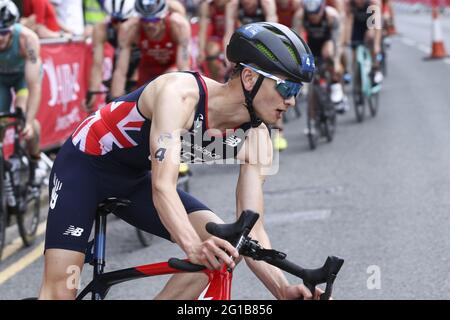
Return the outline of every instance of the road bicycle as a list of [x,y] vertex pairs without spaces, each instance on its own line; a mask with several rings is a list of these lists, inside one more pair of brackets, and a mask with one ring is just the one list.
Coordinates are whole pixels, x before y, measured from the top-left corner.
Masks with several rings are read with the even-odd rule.
[[315,74],[310,88],[308,92],[307,128],[307,135],[310,149],[312,150],[316,149],[318,142],[321,137],[325,137],[328,142],[332,141],[335,133],[336,125],[336,113],[335,106],[330,98],[331,72],[329,63],[319,61],[317,62],[318,70]]
[[367,46],[362,42],[355,42],[356,48],[356,60],[353,72],[353,96],[356,118],[358,122],[362,122],[365,117],[365,107],[367,103],[372,117],[375,117],[378,111],[379,103],[379,93],[381,89],[381,84],[374,84],[372,80],[373,72],[373,63],[371,53]]
[[[91,300],[103,300],[112,286],[128,281],[147,277],[180,273],[185,272],[202,272],[208,276],[209,284],[199,298],[211,300],[229,300],[231,296],[232,272],[225,264],[220,270],[211,271],[200,265],[193,264],[186,260],[172,258],[165,262],[150,264],[108,272],[104,272],[106,262],[105,251],[107,215],[115,212],[118,208],[130,205],[130,201],[126,199],[108,198],[99,205],[95,221],[95,232],[94,239],[90,241],[87,248],[85,262],[93,266],[93,279],[78,295],[75,299],[80,300],[91,294]],[[316,285],[326,284],[325,292],[321,294],[320,299],[326,300],[331,297],[334,281],[345,260],[334,256],[329,256],[323,266],[317,269],[305,269],[288,260],[286,254],[276,250],[263,248],[257,241],[252,239],[249,234],[260,215],[252,211],[246,209],[235,223],[223,224],[207,223],[206,228],[209,233],[230,242],[238,250],[241,255],[266,262],[302,279],[305,285],[311,292],[315,292]]]
[[[19,232],[25,246],[30,246],[34,242],[39,222],[40,214],[40,204],[41,192],[43,181],[35,181],[34,176],[34,171],[31,165],[31,159],[25,147],[25,142],[20,136],[21,130],[24,128],[25,120],[24,114],[20,108],[16,108],[14,112],[0,113],[0,137],[2,138],[0,144],[0,257],[5,241],[6,227],[13,224],[14,219],[18,226]],[[14,136],[13,151],[12,155],[7,158],[5,156],[3,139],[8,128],[14,128]]]

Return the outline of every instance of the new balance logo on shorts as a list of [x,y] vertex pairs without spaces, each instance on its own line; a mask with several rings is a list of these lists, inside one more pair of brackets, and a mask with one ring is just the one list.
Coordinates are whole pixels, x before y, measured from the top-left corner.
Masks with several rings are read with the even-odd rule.
[[55,173],[53,181],[54,186],[53,186],[51,194],[50,207],[53,210],[55,208],[58,197],[58,191],[60,191],[62,187],[62,182],[58,180]]
[[77,237],[80,237],[82,234],[84,230],[83,228],[76,228],[72,225],[70,225],[68,229],[62,234],[65,235],[69,235]]

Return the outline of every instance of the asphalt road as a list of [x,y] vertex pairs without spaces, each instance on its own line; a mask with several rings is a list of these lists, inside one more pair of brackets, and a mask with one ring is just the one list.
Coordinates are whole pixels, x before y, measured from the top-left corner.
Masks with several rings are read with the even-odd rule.
[[[337,135],[331,145],[324,142],[313,152],[309,151],[304,133],[305,117],[289,121],[285,128],[290,147],[280,155],[280,169],[277,175],[269,177],[265,185],[265,213],[267,229],[274,248],[286,252],[289,258],[305,267],[319,267],[328,255],[335,255],[345,258],[345,263],[335,283],[334,297],[340,299],[450,299],[450,279],[448,275],[450,256],[449,217],[450,199],[450,92],[448,82],[450,75],[449,61],[424,61],[426,48],[430,46],[431,23],[427,14],[399,14],[397,18],[399,36],[395,37],[389,55],[389,74],[384,83],[378,116],[361,124],[356,123],[353,110],[339,118]],[[112,218],[108,228],[107,257],[107,270],[166,260],[172,256],[183,257],[181,250],[164,240],[156,239],[150,248],[141,248],[132,226]],[[192,166],[191,192],[202,200],[227,222],[233,221],[235,204],[234,187],[237,180],[238,167]],[[0,299],[17,299],[36,295],[40,284],[43,267],[40,246],[20,250],[0,263]],[[151,299],[163,286],[168,277],[158,277],[123,284],[111,289],[109,299]],[[274,299],[242,262],[234,274],[232,297],[238,299]],[[19,272],[15,271],[33,251],[38,258]],[[450,46],[450,21],[447,17],[443,23],[447,45]],[[87,284],[92,270],[85,268],[82,285]],[[8,241],[15,239],[16,233],[12,227],[8,234]],[[36,246],[44,239],[41,235]],[[289,275],[291,282],[298,281]]]

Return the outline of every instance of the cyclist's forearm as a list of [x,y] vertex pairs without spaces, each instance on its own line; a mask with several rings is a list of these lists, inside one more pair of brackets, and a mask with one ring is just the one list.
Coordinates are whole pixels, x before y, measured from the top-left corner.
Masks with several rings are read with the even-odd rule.
[[28,100],[27,100],[26,121],[29,123],[34,120],[39,109],[40,102],[41,98],[41,86],[40,81],[38,84],[34,84],[28,88],[29,92]]
[[[275,298],[280,299],[284,299],[283,293],[285,288],[289,283],[283,273],[280,269],[262,261],[256,261],[250,258],[245,258],[246,263],[252,271],[260,280],[269,291],[273,294]],[[264,229],[257,229],[252,232],[253,238],[258,240],[261,245],[265,248],[271,248],[270,241]]]
[[188,216],[175,188],[171,189],[167,187],[154,187],[152,189],[154,204],[162,223],[169,232],[172,238],[186,253],[190,252],[193,245],[201,242],[200,238],[189,221]]

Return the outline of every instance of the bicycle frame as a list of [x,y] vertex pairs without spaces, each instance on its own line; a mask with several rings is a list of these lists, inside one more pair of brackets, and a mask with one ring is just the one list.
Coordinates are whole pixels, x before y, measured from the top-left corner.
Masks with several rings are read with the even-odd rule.
[[363,44],[359,44],[356,49],[356,58],[357,62],[360,66],[361,78],[361,91],[363,92],[364,96],[368,98],[375,94],[379,92],[381,88],[381,85],[372,86],[372,82],[369,76],[372,69],[372,58],[370,50]]
[[[85,262],[94,266],[93,279],[77,297],[77,301],[83,299],[88,293],[92,293],[92,300],[103,300],[112,286],[127,281],[153,276],[175,274],[183,272],[202,272],[208,276],[209,284],[197,299],[210,300],[229,300],[231,294],[232,272],[224,263],[220,270],[211,271],[200,265],[193,264],[188,261],[173,258],[166,262],[145,265],[104,273],[105,259],[106,229],[107,215],[114,212],[118,207],[126,207],[131,203],[128,199],[109,198],[102,202],[99,206],[95,221],[95,236],[93,241],[89,242],[86,253]],[[284,253],[271,249],[265,249],[259,245],[258,241],[250,239],[249,234],[260,215],[250,210],[244,210],[235,223],[219,225],[211,222],[206,225],[206,230],[211,234],[231,241],[242,255],[266,262],[275,266],[302,279],[310,291],[314,292],[316,285],[323,283],[327,285],[325,292],[321,295],[321,299],[328,299],[331,295],[333,282],[345,260],[330,255],[323,266],[317,269],[305,269],[287,260]]]
[[[128,281],[147,277],[181,273],[187,272],[171,267],[168,262],[163,262],[145,265],[104,273],[105,259],[106,231],[107,215],[115,210],[115,207],[111,209],[106,208],[101,213],[96,216],[95,225],[95,236],[93,241],[89,243],[89,247],[86,256],[85,262],[94,265],[93,279],[77,297],[77,301],[83,299],[88,293],[92,293],[92,300],[99,300],[104,299],[111,286]],[[231,291],[232,273],[224,264],[221,270],[212,271],[208,269],[200,270],[209,277],[209,283],[205,290],[199,297],[199,299],[203,298],[209,300],[229,300]],[[118,205],[126,206],[127,202],[118,203]]]
[[[169,262],[161,262],[159,263],[149,264],[100,274],[96,276],[76,298],[78,300],[83,299],[87,294],[92,293],[92,300],[99,300],[104,299],[111,286],[128,281],[149,277],[181,273],[186,272],[176,269],[169,266]],[[230,300],[232,279],[232,272],[228,271],[227,267],[223,266],[221,270],[212,271],[207,269],[201,271],[209,277],[209,282],[205,289],[198,298],[198,300]]]

